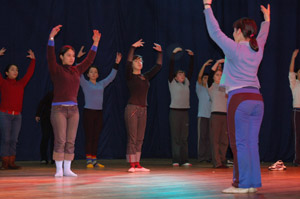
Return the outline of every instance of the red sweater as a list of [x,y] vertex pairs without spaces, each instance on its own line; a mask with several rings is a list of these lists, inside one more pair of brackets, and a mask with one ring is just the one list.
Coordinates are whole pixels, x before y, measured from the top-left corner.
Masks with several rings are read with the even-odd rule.
[[4,79],[0,74],[0,89],[1,97],[0,110],[7,111],[14,111],[21,112],[22,110],[23,99],[24,93],[24,89],[27,84],[34,73],[36,59],[32,59],[28,68],[27,72],[23,78],[19,80],[13,79],[7,79],[9,78]]
[[77,96],[79,88],[80,82],[80,75],[85,72],[88,68],[93,62],[97,52],[91,49],[88,54],[86,58],[79,64],[75,66],[61,65],[56,62],[55,47],[48,44],[47,53],[48,65],[51,77],[54,87],[54,93],[53,102],[66,102],[71,101],[77,103]]

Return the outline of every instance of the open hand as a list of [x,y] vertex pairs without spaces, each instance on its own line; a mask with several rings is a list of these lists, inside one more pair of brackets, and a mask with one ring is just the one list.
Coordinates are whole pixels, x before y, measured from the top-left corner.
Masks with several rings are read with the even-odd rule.
[[266,9],[262,4],[261,7],[261,11],[263,12],[265,21],[270,21],[270,4],[268,4]]
[[94,42],[94,44],[97,43],[98,44],[101,38],[101,33],[97,30],[93,30],[93,37],[92,38]]
[[154,44],[153,49],[159,52],[163,51],[162,50],[161,46],[159,44],[155,43]]
[[35,57],[34,52],[30,49],[26,52],[28,52],[28,54],[29,55],[25,56],[31,59],[35,59]]
[[213,60],[211,59],[207,60],[204,64],[204,66],[207,66],[212,64]]
[[212,0],[203,0],[203,4],[212,4]]
[[221,64],[225,62],[225,59],[221,59],[217,60],[218,64]]
[[173,51],[174,55],[175,54],[182,51],[182,48],[178,47],[176,47]]
[[122,58],[122,54],[119,52],[117,52],[116,56],[115,63],[119,64]]
[[49,36],[50,38],[54,38],[60,30],[62,26],[63,25],[58,25],[54,27],[51,32]]
[[191,56],[195,55],[194,54],[193,51],[192,51],[189,49],[184,50]]
[[39,122],[40,121],[40,117],[36,116],[38,117],[35,117],[36,122]]
[[0,52],[0,56],[3,56],[6,50],[4,47],[2,48],[1,48]]
[[87,53],[83,51],[84,47],[85,46],[81,46],[81,47],[77,55],[77,58],[80,58],[85,54]]
[[143,46],[145,42],[141,41],[143,40],[141,39],[139,40],[133,44],[131,45],[136,48],[140,47],[144,47]]

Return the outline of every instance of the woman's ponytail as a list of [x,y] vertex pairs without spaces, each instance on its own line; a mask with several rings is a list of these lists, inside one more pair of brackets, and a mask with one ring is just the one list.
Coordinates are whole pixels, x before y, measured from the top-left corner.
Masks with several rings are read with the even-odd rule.
[[250,41],[249,42],[250,46],[254,51],[258,52],[259,49],[257,41],[253,33],[252,35],[251,33],[250,37]]
[[257,32],[257,28],[256,24],[254,20],[249,18],[242,18],[238,20],[233,24],[233,27],[238,30],[239,29],[240,29],[242,33],[245,38],[249,38],[250,39],[249,43],[251,48],[255,51],[257,52],[259,49],[257,41],[255,35]]

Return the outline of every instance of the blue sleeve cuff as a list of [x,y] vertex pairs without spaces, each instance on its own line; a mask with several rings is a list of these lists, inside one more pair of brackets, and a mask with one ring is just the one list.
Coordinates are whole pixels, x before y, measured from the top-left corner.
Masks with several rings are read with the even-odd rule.
[[54,40],[48,40],[48,45],[50,46],[54,46]]
[[96,53],[97,51],[97,46],[94,46],[94,44],[91,48],[91,50],[95,51]]

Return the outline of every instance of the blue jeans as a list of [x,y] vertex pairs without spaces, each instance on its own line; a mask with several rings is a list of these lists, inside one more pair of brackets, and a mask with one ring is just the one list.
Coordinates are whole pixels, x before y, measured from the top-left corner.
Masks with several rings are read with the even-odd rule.
[[61,161],[64,160],[73,160],[74,158],[74,151],[75,147],[74,147],[77,131],[79,119],[79,115],[78,108],[77,106],[65,106],[59,105],[57,106],[52,106],[51,113],[51,122],[53,127],[54,137],[54,145],[53,160]]
[[21,114],[17,115],[12,115],[7,113],[1,112],[0,113],[0,122],[1,142],[1,155],[2,157],[7,156],[15,156],[16,154],[16,146],[21,126],[22,119],[22,115]]

